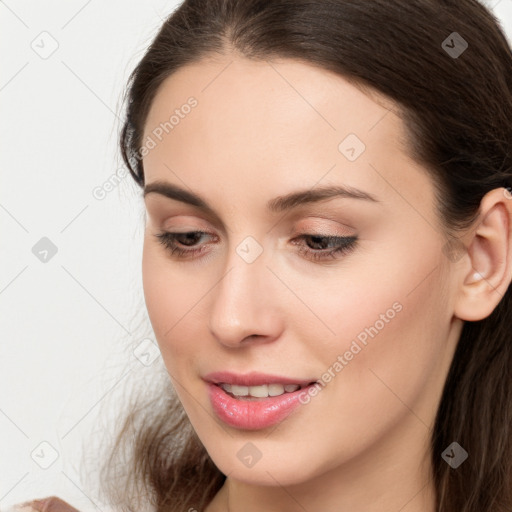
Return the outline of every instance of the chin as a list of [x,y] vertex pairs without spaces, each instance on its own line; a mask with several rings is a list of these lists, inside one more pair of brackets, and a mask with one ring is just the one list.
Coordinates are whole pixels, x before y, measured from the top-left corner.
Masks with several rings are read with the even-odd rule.
[[[293,458],[293,454],[278,455],[274,449],[272,454],[266,457],[263,452],[261,458],[250,466],[245,464],[238,458],[237,454],[252,444],[248,443],[243,443],[241,448],[236,448],[235,457],[231,456],[233,452],[220,454],[217,457],[215,453],[211,454],[212,459],[219,470],[230,478],[251,485],[274,486],[278,485],[283,486],[290,486],[302,483],[314,477],[312,470],[311,464],[307,465]],[[297,468],[305,468],[301,471],[297,471]],[[259,444],[256,441],[254,445]]]

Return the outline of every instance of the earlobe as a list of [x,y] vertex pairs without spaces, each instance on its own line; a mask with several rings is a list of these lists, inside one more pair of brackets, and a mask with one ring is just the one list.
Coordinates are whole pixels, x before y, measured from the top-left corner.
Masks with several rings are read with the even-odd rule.
[[509,286],[512,279],[512,198],[503,192],[507,189],[499,188],[488,192],[481,201],[478,218],[465,238],[467,248],[468,262],[461,270],[461,282],[454,312],[455,316],[463,320],[474,321],[482,320],[490,315],[502,298]]

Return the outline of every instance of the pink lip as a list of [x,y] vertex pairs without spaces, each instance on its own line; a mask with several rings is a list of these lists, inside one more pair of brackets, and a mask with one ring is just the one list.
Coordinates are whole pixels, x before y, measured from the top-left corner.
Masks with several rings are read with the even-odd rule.
[[204,377],[208,385],[208,393],[213,410],[220,420],[233,427],[242,429],[255,430],[267,428],[281,422],[302,403],[298,400],[302,393],[307,393],[307,388],[301,388],[296,391],[273,397],[253,399],[234,398],[221,388],[219,383],[226,383],[239,385],[252,386],[269,383],[296,384],[307,385],[315,380],[299,380],[270,375],[253,373],[245,375],[237,375],[227,372],[217,372]]

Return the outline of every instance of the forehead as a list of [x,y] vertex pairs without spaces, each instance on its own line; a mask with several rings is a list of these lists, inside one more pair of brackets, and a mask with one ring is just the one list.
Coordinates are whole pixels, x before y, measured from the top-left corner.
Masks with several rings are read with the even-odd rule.
[[[256,61],[232,55],[200,60],[181,68],[163,82],[153,100],[144,128],[144,140],[153,139],[155,145],[143,159],[147,182],[162,178],[177,182],[176,177],[186,177],[186,184],[199,189],[214,177],[216,186],[243,180],[247,187],[261,187],[263,183],[281,184],[282,188],[296,188],[297,184],[312,186],[326,176],[328,182],[339,181],[357,187],[370,185],[375,193],[386,186],[379,171],[394,174],[403,188],[417,177],[399,175],[405,167],[412,168],[415,164],[407,155],[408,146],[403,124],[396,104],[373,90],[363,91],[342,76],[301,61],[288,59]],[[185,107],[191,98],[196,102],[193,108]]]
[[[287,125],[290,130],[289,121],[295,119],[305,122],[310,120],[328,132],[360,128],[360,133],[370,128],[391,111],[398,111],[398,106],[388,98],[371,88],[360,89],[364,86],[352,82],[348,79],[323,68],[295,59],[254,60],[231,55],[207,58],[181,67],[161,84],[152,103],[145,126],[146,132],[163,120],[174,108],[178,108],[191,96],[197,98],[203,112],[207,109],[212,114],[222,111],[222,115],[217,120],[230,116],[242,124],[255,123],[254,128]],[[394,114],[394,127],[388,122],[386,128],[400,129],[400,119]],[[253,115],[249,120],[247,113]]]

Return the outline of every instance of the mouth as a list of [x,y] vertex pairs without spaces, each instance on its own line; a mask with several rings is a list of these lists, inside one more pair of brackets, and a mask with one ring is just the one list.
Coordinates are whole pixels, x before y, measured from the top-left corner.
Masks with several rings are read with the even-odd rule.
[[[206,381],[207,389],[212,409],[219,420],[228,425],[239,429],[256,430],[268,428],[283,421],[303,404],[302,396],[309,393],[311,387],[318,383],[318,381],[304,381],[292,383],[290,378],[285,382],[280,382],[276,379],[268,380],[268,384],[262,383],[260,377],[257,384],[248,385],[240,384],[240,380],[249,381],[248,377],[238,378],[238,383],[227,382],[225,377],[217,382]],[[252,382],[257,379],[252,378]]]

